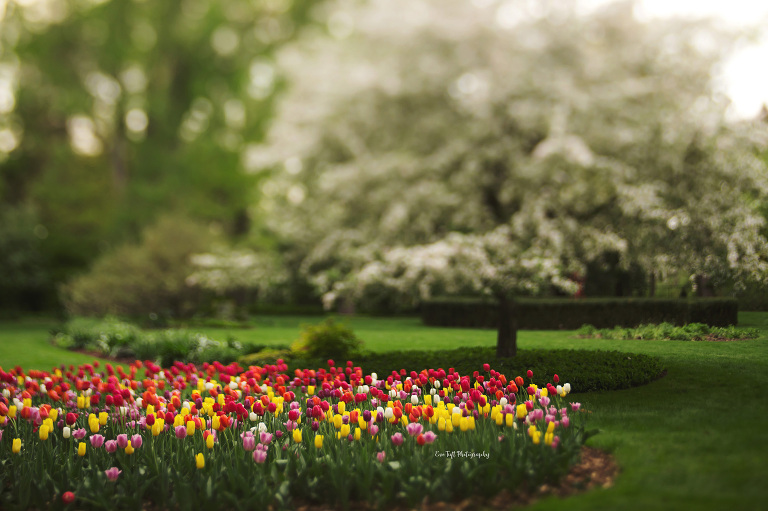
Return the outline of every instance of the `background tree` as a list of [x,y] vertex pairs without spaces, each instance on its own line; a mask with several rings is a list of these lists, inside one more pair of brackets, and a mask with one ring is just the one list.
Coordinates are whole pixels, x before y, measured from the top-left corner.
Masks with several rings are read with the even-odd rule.
[[309,7],[318,3],[307,0],[271,0],[260,2],[205,0],[83,2],[74,0],[12,1],[0,4],[0,204],[7,208],[33,211],[37,218],[37,236],[44,263],[54,284],[85,268],[101,251],[118,242],[137,239],[140,230],[168,211],[203,221],[234,237],[247,233],[252,219],[248,209],[253,197],[255,178],[246,172],[253,169],[248,145],[261,138],[272,109],[272,98],[283,82],[270,61],[274,49],[294,36],[298,27],[310,21]]
[[[278,171],[263,185],[260,206],[285,241],[287,260],[323,292],[328,303],[343,297],[360,300],[371,282],[377,294],[388,293],[393,304],[417,286],[421,299],[442,287],[495,293],[502,305],[502,318],[510,318],[511,294],[548,292],[551,286],[573,289],[563,276],[610,251],[619,254],[623,266],[633,263],[662,277],[679,271],[727,278],[764,278],[767,249],[758,206],[766,194],[765,170],[749,137],[758,126],[728,126],[723,119],[727,100],[711,87],[711,70],[724,57],[733,39],[704,22],[639,22],[633,17],[631,3],[615,5],[588,15],[579,15],[573,3],[541,2],[544,11],[528,12],[521,3],[411,2],[329,7],[329,18],[337,20],[339,41],[310,35],[280,54],[279,63],[292,83],[260,158]],[[514,324],[501,322],[499,354],[514,353]],[[438,249],[446,251],[441,263],[424,261]],[[466,243],[473,246],[471,264],[464,260]],[[477,282],[470,275],[483,266]]]

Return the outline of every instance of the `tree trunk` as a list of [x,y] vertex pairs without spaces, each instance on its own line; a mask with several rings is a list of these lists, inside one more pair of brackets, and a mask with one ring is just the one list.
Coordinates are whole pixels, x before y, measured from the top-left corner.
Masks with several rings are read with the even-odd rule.
[[500,294],[497,297],[499,304],[498,317],[498,328],[496,356],[499,358],[515,357],[517,353],[517,332],[518,326],[516,305],[514,299],[506,295]]

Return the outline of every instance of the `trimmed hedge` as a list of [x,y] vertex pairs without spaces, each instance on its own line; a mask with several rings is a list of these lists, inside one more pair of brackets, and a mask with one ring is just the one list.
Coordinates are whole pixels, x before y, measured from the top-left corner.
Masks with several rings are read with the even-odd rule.
[[[732,298],[706,298],[689,300],[645,298],[615,298],[567,299],[517,299],[518,329],[537,330],[577,329],[587,323],[599,328],[634,327],[642,324],[667,322],[676,325],[699,323],[723,327],[737,324],[738,302]],[[471,298],[445,298],[422,302],[421,317],[424,324],[430,326],[472,328],[496,328],[498,323],[498,306],[494,300]]]
[[[408,351],[392,353],[368,353],[353,360],[354,365],[362,368],[364,374],[377,373],[379,379],[384,379],[394,371],[406,370],[419,372],[424,369],[453,368],[460,373],[472,375],[476,370],[483,374],[482,365],[486,363],[509,378],[524,376],[528,369],[533,370],[533,382],[541,387],[552,380],[553,374],[558,374],[562,383],[570,382],[574,392],[586,392],[624,389],[649,383],[661,376],[664,369],[660,358],[646,355],[614,351],[578,350],[520,350],[515,358],[496,359],[495,348],[478,348],[428,351]],[[290,375],[296,369],[328,367],[327,360],[313,359],[293,359],[287,361]],[[346,361],[338,360],[337,365],[344,365]]]

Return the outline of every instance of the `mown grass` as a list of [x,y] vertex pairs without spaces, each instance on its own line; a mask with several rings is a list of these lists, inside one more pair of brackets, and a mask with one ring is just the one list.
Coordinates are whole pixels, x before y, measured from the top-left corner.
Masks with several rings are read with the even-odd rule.
[[[671,509],[719,510],[724,509],[762,509],[768,501],[768,471],[764,459],[768,446],[768,410],[765,406],[764,383],[768,368],[768,313],[740,313],[740,326],[760,328],[761,336],[755,340],[728,342],[636,341],[630,340],[576,339],[573,332],[551,331],[522,331],[519,336],[519,348],[585,349],[616,350],[660,356],[668,372],[667,376],[648,385],[626,390],[583,394],[578,397],[591,412],[589,425],[602,431],[588,443],[614,452],[622,471],[613,487],[573,496],[564,501],[554,498],[544,499],[531,506],[532,510],[559,509],[566,505],[569,510],[619,509],[626,510]],[[408,349],[444,349],[495,345],[494,331],[429,328],[422,326],[418,319],[404,318],[389,319],[356,317],[346,320],[371,351],[398,351]],[[47,369],[54,365],[86,362],[93,358],[50,346],[47,331],[57,325],[54,321],[0,322],[0,366]],[[318,317],[266,317],[254,320],[253,329],[196,328],[217,339],[231,335],[241,342],[285,346],[298,337],[302,323],[318,323]]]

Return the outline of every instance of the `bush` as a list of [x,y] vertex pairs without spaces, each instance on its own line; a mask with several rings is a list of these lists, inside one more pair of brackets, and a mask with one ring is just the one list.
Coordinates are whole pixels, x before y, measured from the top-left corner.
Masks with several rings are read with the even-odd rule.
[[[518,328],[530,330],[576,329],[586,323],[602,328],[611,328],[616,326],[633,327],[643,324],[668,322],[674,325],[683,325],[689,323],[701,323],[721,327],[737,324],[738,304],[736,300],[728,298],[715,298],[684,300],[676,299],[601,298],[597,299],[530,299],[517,301]],[[498,323],[498,304],[490,299],[462,298],[446,298],[427,301],[422,304],[421,315],[423,323],[430,326],[474,328],[496,328]]]
[[64,348],[92,350],[99,352],[102,356],[116,358],[131,358],[156,361],[163,367],[170,367],[175,361],[197,363],[217,361],[228,363],[236,360],[247,351],[233,338],[222,341],[209,338],[203,334],[181,329],[173,329],[151,332],[143,331],[135,325],[110,318],[101,321],[79,318],[69,322],[61,331],[54,333],[54,343]]
[[166,217],[143,233],[141,245],[125,245],[99,258],[89,273],[76,278],[62,289],[63,302],[71,314],[89,316],[102,316],[110,314],[133,317],[171,317],[190,316],[196,309],[196,290],[187,286],[186,279],[194,271],[189,259],[192,254],[207,251],[212,240],[207,228],[198,225],[188,220]]
[[[482,372],[483,363],[488,363],[496,370],[510,376],[525,375],[527,369],[532,369],[534,374],[533,381],[538,385],[545,385],[557,373],[562,382],[570,382],[574,392],[586,392],[624,389],[649,383],[660,376],[664,369],[660,358],[646,355],[614,351],[576,350],[521,350],[516,357],[496,359],[495,348],[477,348],[451,350],[421,351],[410,351],[391,353],[368,353],[352,359],[356,366],[360,366],[365,374],[374,372],[383,380],[394,371],[406,370],[418,372],[426,368],[453,368],[462,374],[472,374],[476,371]],[[327,367],[327,361],[321,358],[288,360],[289,373],[298,368]]]
[[649,324],[630,329],[618,327],[611,329],[598,329],[591,325],[583,325],[577,332],[577,337],[584,338],[599,338],[615,340],[635,339],[640,340],[677,340],[690,341],[713,340],[732,340],[753,339],[759,337],[759,330],[754,328],[720,327],[710,327],[701,323],[691,323],[678,328],[669,323],[662,323],[658,325]]
[[336,322],[333,318],[328,318],[317,325],[305,325],[299,339],[291,347],[292,351],[298,355],[310,358],[316,357],[346,359],[358,355],[363,342],[355,335],[351,329],[344,325]]

